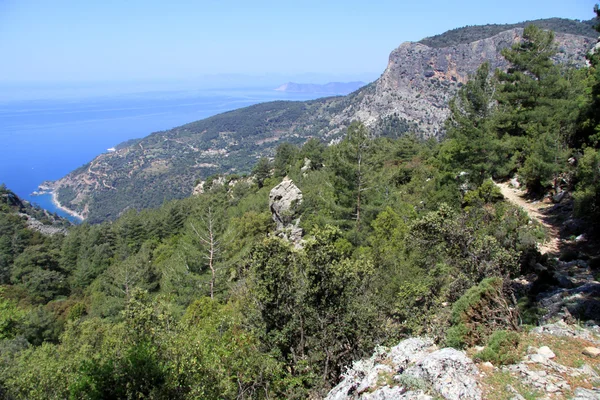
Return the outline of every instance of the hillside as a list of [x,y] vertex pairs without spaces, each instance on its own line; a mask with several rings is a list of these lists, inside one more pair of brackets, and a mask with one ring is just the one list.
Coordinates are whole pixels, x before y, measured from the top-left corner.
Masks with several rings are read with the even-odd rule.
[[529,25],[535,25],[547,30],[551,30],[557,33],[562,33],[595,38],[599,35],[594,29],[595,20],[579,21],[560,18],[551,18],[549,19],[541,19],[511,24],[492,24],[473,26],[467,26],[450,30],[442,34],[422,39],[419,43],[423,44],[430,47],[439,48],[469,43],[493,36],[504,31],[520,28],[524,28]]
[[[552,33],[529,25],[521,41],[501,53],[512,66],[490,78],[488,63],[482,64],[451,101],[445,136],[440,142],[411,135],[376,138],[364,123],[352,122],[341,140],[328,145],[313,137],[302,145],[279,145],[272,161],[261,157],[248,177],[230,174],[204,180],[196,195],[140,211],[130,209],[113,221],[72,226],[66,235],[43,235],[26,227],[21,202],[4,187],[0,187],[0,397],[9,400],[84,399],[328,399],[332,400],[383,399],[430,400],[597,399],[600,392],[600,162],[600,54],[590,54],[590,68],[565,67],[553,63]],[[187,131],[209,135],[228,127],[252,133],[244,124],[222,126],[222,116],[181,129],[181,137],[152,136],[156,142],[183,142]],[[273,108],[257,108],[273,117],[264,123],[282,126],[287,107]],[[142,151],[157,152],[148,138],[133,144]],[[328,99],[308,104],[317,108],[337,99]],[[107,180],[96,168],[84,168]]]
[[[90,223],[115,218],[127,208],[139,209],[158,206],[166,200],[185,197],[191,193],[195,181],[217,173],[247,173],[257,159],[263,156],[272,156],[276,147],[283,142],[302,143],[312,136],[326,142],[338,141],[352,120],[362,121],[377,135],[396,137],[410,131],[425,137],[441,137],[443,124],[448,114],[448,101],[484,61],[489,61],[492,67],[504,68],[507,64],[499,52],[519,40],[522,29],[516,28],[471,43],[439,48],[408,42],[403,44],[391,53],[386,70],[378,80],[344,97],[333,97],[304,102],[274,102],[261,104],[218,115],[166,131],[154,133],[143,139],[118,147],[116,152],[100,155],[86,165],[55,182],[45,183],[46,186],[54,187],[62,204],[84,215]],[[555,61],[583,65],[585,53],[596,42],[591,37],[559,33],[555,36],[560,50]],[[572,22],[583,29],[585,24]]]
[[71,224],[68,220],[64,219],[59,216],[21,199],[17,195],[2,184],[0,187],[0,217],[2,220],[1,226],[2,236],[13,229],[8,227],[9,221],[13,221],[10,224],[16,223],[21,229],[25,229],[45,235],[64,234],[66,230]]

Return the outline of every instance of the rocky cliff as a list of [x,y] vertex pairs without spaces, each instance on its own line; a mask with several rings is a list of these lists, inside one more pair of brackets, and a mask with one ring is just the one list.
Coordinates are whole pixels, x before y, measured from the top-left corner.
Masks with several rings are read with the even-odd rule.
[[[390,54],[388,65],[385,71],[370,90],[333,118],[334,123],[342,125],[344,120],[358,119],[373,127],[386,118],[394,117],[406,120],[416,125],[419,131],[428,136],[439,136],[442,132],[443,124],[448,115],[448,102],[455,94],[459,86],[465,83],[481,64],[487,61],[491,63],[492,69],[506,67],[507,63],[501,55],[501,50],[519,41],[523,32],[523,28],[515,28],[487,38],[464,44],[441,48],[428,46],[420,43],[405,42]],[[572,63],[579,66],[584,65],[585,55],[596,41],[585,36],[557,33],[556,39],[559,51],[555,61],[563,63]]]
[[[83,214],[91,223],[114,218],[127,208],[142,208],[158,206],[166,200],[188,196],[192,191],[194,182],[215,173],[247,172],[260,156],[271,155],[281,142],[303,143],[309,137],[317,137],[327,141],[335,140],[342,136],[346,127],[354,120],[361,120],[377,134],[395,136],[411,131],[426,136],[439,136],[443,134],[443,123],[448,114],[448,103],[458,89],[483,62],[488,61],[495,67],[503,68],[507,65],[500,54],[501,50],[520,40],[522,28],[515,28],[480,40],[443,47],[431,47],[421,43],[404,43],[391,53],[386,70],[378,80],[344,97],[334,97],[304,102],[274,102],[261,104],[222,114],[163,132],[157,132],[143,139],[129,142],[111,153],[102,154],[89,163],[56,182],[46,183],[57,191],[60,203]],[[556,38],[559,48],[557,62],[584,65],[586,53],[597,40],[587,36],[557,33]]]

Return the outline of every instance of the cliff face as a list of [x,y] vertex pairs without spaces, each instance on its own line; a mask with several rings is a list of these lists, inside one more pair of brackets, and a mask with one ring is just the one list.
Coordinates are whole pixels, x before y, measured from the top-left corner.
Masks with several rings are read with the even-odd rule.
[[[359,102],[353,103],[333,120],[340,122],[346,119],[359,119],[372,127],[384,117],[394,115],[416,124],[421,132],[428,136],[439,136],[442,132],[443,124],[448,115],[448,102],[456,93],[460,85],[466,82],[482,63],[489,61],[493,69],[507,67],[507,63],[501,55],[501,50],[512,45],[521,39],[523,30],[519,28],[506,31],[489,38],[449,47],[435,48],[418,43],[405,42],[391,53],[386,70],[375,83],[374,90],[363,97]],[[559,50],[555,61],[562,63],[573,63],[579,66],[584,65],[586,53],[596,41],[588,37],[558,33],[556,39]]]
[[[304,102],[274,102],[261,104],[218,115],[121,145],[115,152],[100,155],[86,165],[55,182],[47,183],[58,191],[58,199],[63,205],[81,213],[92,222],[115,218],[125,209],[155,207],[170,199],[188,196],[192,191],[194,182],[215,173],[247,172],[260,156],[273,154],[276,147],[283,142],[302,143],[310,137],[317,137],[327,141],[339,139],[348,125],[354,120],[361,120],[377,134],[396,135],[411,131],[427,136],[439,136],[443,134],[443,123],[448,114],[448,103],[458,89],[483,62],[489,61],[493,68],[504,68],[507,64],[500,54],[501,50],[520,40],[523,30],[519,28],[505,31],[488,38],[446,47],[430,47],[420,43],[404,43],[391,53],[386,70],[378,80],[346,96],[327,98]],[[584,65],[587,52],[597,40],[586,36],[556,33],[559,50],[556,62]]]

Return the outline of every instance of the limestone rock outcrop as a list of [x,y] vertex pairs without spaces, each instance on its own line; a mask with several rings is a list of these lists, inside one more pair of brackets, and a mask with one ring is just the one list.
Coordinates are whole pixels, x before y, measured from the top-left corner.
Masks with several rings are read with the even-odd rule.
[[269,205],[273,220],[275,221],[277,228],[277,235],[288,240],[299,247],[301,241],[303,232],[299,225],[300,219],[299,212],[299,207],[302,202],[302,193],[289,177],[286,176],[281,183],[276,186],[270,191],[269,200]]
[[[333,117],[333,121],[340,124],[345,120],[359,120],[373,128],[384,118],[394,116],[405,119],[410,123],[416,123],[425,136],[440,136],[443,132],[444,122],[449,113],[448,102],[453,98],[457,91],[479,67],[483,62],[489,62],[492,69],[499,68],[504,69],[509,65],[501,54],[502,49],[507,48],[520,41],[523,35],[523,28],[514,28],[486,38],[467,43],[444,47],[431,47],[421,43],[405,42],[391,52],[386,70],[378,80],[362,90],[362,96],[350,104],[344,110]],[[583,66],[586,61],[585,55],[596,42],[593,38],[562,33],[556,33],[555,38],[559,51],[555,58],[556,62]]]
[[432,399],[436,396],[451,400],[457,399],[478,400],[482,398],[481,390],[478,386],[476,378],[479,372],[475,364],[461,351],[450,348],[438,349],[430,339],[418,338],[410,338],[390,349],[378,348],[370,359],[358,361],[344,374],[340,383],[328,393],[327,400],[374,399],[396,399],[419,400]]

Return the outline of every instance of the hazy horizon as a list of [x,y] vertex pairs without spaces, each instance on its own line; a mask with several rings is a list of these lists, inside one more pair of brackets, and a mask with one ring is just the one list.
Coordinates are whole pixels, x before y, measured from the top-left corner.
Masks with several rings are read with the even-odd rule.
[[0,102],[22,101],[56,99],[77,99],[81,98],[122,95],[132,95],[138,93],[163,93],[186,92],[253,88],[274,89],[288,82],[319,84],[334,82],[346,82],[361,81],[365,83],[371,82],[378,78],[383,71],[370,73],[338,75],[332,74],[309,73],[292,75],[276,74],[251,75],[247,74],[212,74],[185,80],[170,79],[115,81],[95,81],[71,82],[67,81],[51,82],[0,82]]
[[266,87],[292,81],[303,83],[318,83],[359,80],[368,82],[377,78],[386,68],[389,53],[404,41],[415,41],[459,27],[492,23],[510,23],[542,18],[556,17],[586,20],[592,18],[595,0],[527,1],[505,0],[500,9],[475,0],[415,2],[407,4],[385,0],[368,3],[353,0],[322,3],[314,0],[284,3],[266,0],[250,3],[232,0],[217,3],[177,1],[166,4],[160,1],[102,2],[7,0],[0,2],[0,51],[5,56],[0,68],[0,88],[3,92],[2,99],[34,98],[53,86],[68,92],[119,94],[153,90],[178,90],[245,86]]

